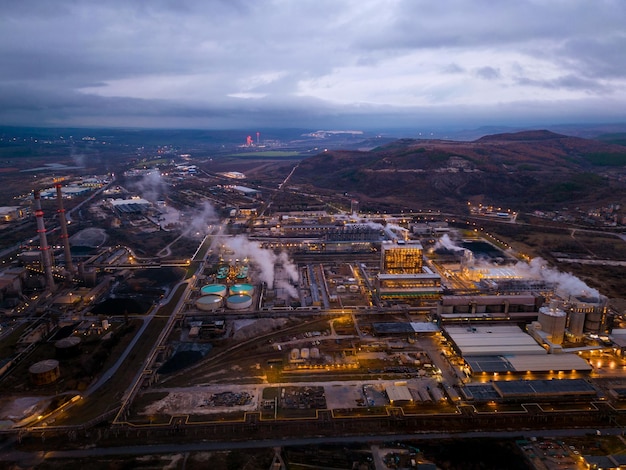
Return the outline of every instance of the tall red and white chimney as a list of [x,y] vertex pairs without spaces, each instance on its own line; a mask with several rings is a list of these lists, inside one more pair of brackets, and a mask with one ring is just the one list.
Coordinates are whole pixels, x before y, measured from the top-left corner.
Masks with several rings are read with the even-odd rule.
[[34,204],[37,229],[40,241],[40,248],[42,255],[42,259],[46,283],[46,288],[50,290],[54,290],[54,280],[52,270],[52,256],[48,245],[45,226],[44,227],[43,212],[41,206],[41,198],[39,190],[34,190]]

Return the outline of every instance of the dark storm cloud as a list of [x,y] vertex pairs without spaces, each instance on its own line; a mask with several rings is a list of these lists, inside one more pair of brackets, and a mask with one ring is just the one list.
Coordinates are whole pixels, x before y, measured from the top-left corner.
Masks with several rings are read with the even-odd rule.
[[4,3],[0,25],[0,124],[231,127],[254,124],[322,127],[326,123],[388,125],[464,119],[535,119],[581,116],[623,120],[626,106],[626,36],[623,32],[626,3],[617,1],[521,1],[511,2],[450,0],[437,2],[412,0],[375,1],[371,0],[154,0],[148,1],[28,0]]

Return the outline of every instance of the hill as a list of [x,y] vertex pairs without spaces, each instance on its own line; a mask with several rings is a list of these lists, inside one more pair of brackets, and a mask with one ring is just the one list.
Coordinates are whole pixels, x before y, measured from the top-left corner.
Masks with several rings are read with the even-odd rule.
[[491,135],[469,142],[434,140],[399,139],[368,151],[327,151],[302,161],[292,177],[291,183],[304,187],[333,190],[351,194],[367,206],[377,210],[393,205],[413,210],[428,208],[458,208],[470,201],[529,210],[535,208],[548,209],[571,205],[593,205],[605,201],[623,203],[620,199],[626,188],[626,147],[611,143],[562,135],[548,131],[541,130]]

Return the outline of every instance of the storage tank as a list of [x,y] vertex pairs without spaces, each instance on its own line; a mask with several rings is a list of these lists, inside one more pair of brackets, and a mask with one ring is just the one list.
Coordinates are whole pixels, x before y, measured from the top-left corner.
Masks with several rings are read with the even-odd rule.
[[202,296],[209,295],[217,295],[221,297],[226,297],[227,287],[222,284],[209,284],[211,285],[206,285],[202,287],[200,291]]
[[254,287],[250,284],[235,284],[230,287],[230,294],[233,295],[246,295],[250,296],[252,295],[254,291]]
[[67,358],[76,356],[79,352],[79,348],[81,340],[78,336],[70,336],[59,340],[55,342],[56,356],[59,358]]
[[290,353],[290,359],[293,361],[300,359],[300,350],[297,348],[293,348]]
[[309,348],[302,348],[300,352],[300,357],[304,360],[308,360],[310,355],[310,351]]
[[562,309],[551,307],[541,307],[539,310],[538,320],[541,325],[543,331],[545,331],[548,335],[550,342],[554,344],[562,344],[565,331],[565,328],[567,317],[566,313]]
[[359,286],[355,285],[351,285],[349,286],[349,290],[351,293],[355,293],[359,291]]
[[33,364],[29,369],[31,381],[34,385],[47,385],[55,382],[60,376],[59,361],[52,359],[47,359]]
[[248,308],[252,306],[252,297],[248,295],[232,295],[227,298],[226,304],[228,308],[234,310],[243,310]]
[[206,311],[214,311],[220,308],[222,305],[223,298],[218,295],[204,295],[196,300],[196,306],[199,310]]
[[320,357],[320,353],[319,348],[315,347],[314,347],[310,349],[310,358],[313,359],[319,359]]
[[336,289],[337,292],[340,293],[345,293],[346,291],[346,286],[344,285],[338,285]]

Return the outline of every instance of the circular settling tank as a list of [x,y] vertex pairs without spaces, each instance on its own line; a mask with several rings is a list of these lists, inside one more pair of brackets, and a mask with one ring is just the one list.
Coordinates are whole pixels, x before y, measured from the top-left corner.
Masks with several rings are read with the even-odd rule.
[[252,299],[249,295],[245,295],[232,295],[227,298],[227,308],[234,310],[242,310],[251,307],[252,303]]
[[218,295],[204,295],[196,300],[196,306],[199,310],[206,311],[214,311],[222,306],[222,297]]
[[235,295],[246,295],[250,296],[253,294],[254,288],[255,287],[250,284],[235,284],[230,287],[230,294]]
[[225,298],[227,289],[225,285],[221,284],[209,284],[211,285],[206,285],[201,288],[201,295],[205,296],[208,295],[217,295]]

